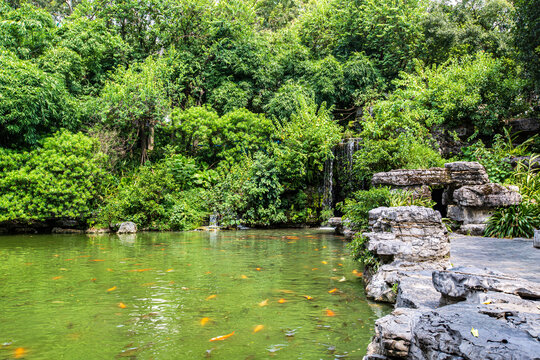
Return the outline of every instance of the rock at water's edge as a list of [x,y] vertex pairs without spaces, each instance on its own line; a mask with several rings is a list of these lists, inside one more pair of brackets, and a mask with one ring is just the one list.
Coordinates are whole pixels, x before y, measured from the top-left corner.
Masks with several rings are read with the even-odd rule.
[[127,234],[136,233],[137,231],[137,226],[135,223],[131,222],[124,222],[120,224],[117,231],[117,234]]

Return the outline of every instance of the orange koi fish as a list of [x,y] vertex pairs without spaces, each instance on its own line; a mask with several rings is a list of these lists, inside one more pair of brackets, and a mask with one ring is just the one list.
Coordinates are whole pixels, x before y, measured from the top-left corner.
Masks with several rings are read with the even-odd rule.
[[302,296],[308,300],[312,300],[313,298],[313,297],[308,295],[304,295]]
[[207,300],[210,300],[215,298],[218,296],[214,294],[209,296],[205,299]]
[[148,268],[144,269],[139,269],[129,270],[129,272],[143,272],[147,271],[152,270],[151,268]]
[[107,288],[107,292],[109,292],[113,291],[117,289],[117,286],[114,286],[112,287],[108,289]]
[[172,272],[173,270],[174,269],[169,269],[165,272]]
[[241,275],[241,278],[243,279],[247,279],[249,278],[245,275]]
[[255,327],[253,331],[253,333],[256,333],[264,329],[264,325],[259,325],[255,326]]
[[278,303],[283,304],[288,301],[282,298],[278,300]]
[[14,357],[18,359],[23,357],[26,353],[27,352],[25,348],[19,347],[14,350]]
[[203,317],[200,321],[201,326],[203,326],[207,324],[210,320],[211,319],[207,317]]
[[128,308],[127,307],[124,303],[120,302],[119,304],[118,302],[118,307],[122,309]]
[[106,260],[100,259],[93,259],[89,261],[96,262],[101,262]]
[[62,276],[56,276],[51,279],[53,280],[57,280],[62,278]]
[[212,338],[209,340],[210,342],[217,341],[221,341],[226,339],[234,335],[235,332],[233,331],[232,333],[225,335],[219,336]]
[[321,263],[326,265],[327,264],[329,263],[326,261],[321,261]]
[[339,290],[336,288],[332,289],[327,292],[331,294],[336,292]]
[[358,277],[364,276],[363,275],[363,273],[358,271],[355,269],[351,272]]
[[326,315],[330,317],[331,317],[335,316],[335,312],[329,309],[326,309]]

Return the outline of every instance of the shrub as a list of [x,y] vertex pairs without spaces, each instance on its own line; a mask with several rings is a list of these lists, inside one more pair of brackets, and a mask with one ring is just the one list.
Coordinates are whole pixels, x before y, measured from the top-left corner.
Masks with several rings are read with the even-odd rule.
[[491,182],[503,183],[509,179],[513,174],[513,170],[509,160],[513,157],[517,157],[526,155],[530,144],[534,141],[536,137],[529,138],[528,140],[517,146],[513,145],[514,140],[510,134],[510,129],[504,129],[504,136],[500,134],[496,134],[491,148],[487,148],[481,140],[467,147],[463,148],[464,159],[468,161],[478,161],[485,167]]
[[435,203],[430,199],[423,198],[415,195],[413,191],[393,189],[383,186],[381,187],[375,187],[368,190],[362,190],[355,193],[352,198],[346,199],[344,206],[343,205],[344,218],[350,220],[357,230],[366,231],[368,227],[368,212],[374,208],[381,207],[416,206],[433,207]]
[[96,140],[80,133],[73,134],[65,130],[43,140],[40,147],[33,151],[25,153],[20,153],[0,148],[0,207],[0,221],[40,221],[55,218],[69,218],[88,219],[95,211],[99,198],[103,191],[108,176],[104,170],[106,157],[98,151],[99,145]]

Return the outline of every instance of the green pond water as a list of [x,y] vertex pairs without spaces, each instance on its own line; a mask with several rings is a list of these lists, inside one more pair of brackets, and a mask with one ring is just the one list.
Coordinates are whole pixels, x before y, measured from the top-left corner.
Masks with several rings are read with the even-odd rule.
[[[277,230],[165,233],[145,233],[134,235],[45,235],[0,237],[0,359],[113,359],[117,358],[140,359],[361,359],[373,333],[374,320],[390,312],[390,308],[368,302],[365,298],[357,264],[350,259],[343,239],[323,230],[290,230]],[[209,339],[234,333],[220,342]]]

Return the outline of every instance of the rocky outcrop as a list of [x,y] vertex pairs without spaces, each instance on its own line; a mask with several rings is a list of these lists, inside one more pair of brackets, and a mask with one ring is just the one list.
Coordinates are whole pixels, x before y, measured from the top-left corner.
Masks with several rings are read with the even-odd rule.
[[[398,207],[394,208],[378,208],[369,212],[370,233],[362,234],[367,237],[366,247],[381,264],[377,269],[366,267],[364,274],[367,296],[377,301],[394,302],[396,308],[392,313],[378,320],[375,326],[375,333],[364,360],[427,359],[540,359],[540,284],[490,270],[471,267],[456,267],[448,269],[449,242],[439,213],[429,208],[415,207]],[[490,196],[489,192],[481,196]]]
[[432,276],[435,289],[442,294],[445,298],[458,301],[467,299],[471,295],[480,291],[485,292],[489,291],[515,295],[527,299],[540,300],[540,284],[532,282],[505,274],[487,269],[482,269],[471,267],[457,267],[450,270],[434,271]]
[[410,277],[423,271],[437,269],[444,269],[449,266],[448,259],[450,248],[446,230],[442,224],[440,213],[432,209],[415,206],[389,208],[383,207],[374,209],[369,212],[369,223],[371,231],[363,234],[367,239],[367,249],[381,262],[377,270],[366,268],[365,275],[367,296],[375,300],[393,303],[397,301],[398,288],[401,278]]
[[497,208],[520,204],[521,200],[517,187],[507,187],[497,184],[489,183],[489,179],[485,168],[477,162],[453,162],[445,164],[445,168],[437,168],[409,170],[400,169],[374,174],[372,181],[372,185],[383,185],[398,189],[412,190],[417,197],[432,198],[432,188],[444,188],[442,200],[439,205],[447,207],[447,217],[456,224],[458,232],[475,235],[483,235],[487,221]]
[[476,162],[468,162],[460,161],[458,162],[446,163],[445,168],[447,172],[450,179],[450,184],[457,187],[468,185],[480,185],[485,184],[489,182],[489,178],[487,173],[484,167],[480,163]]
[[131,222],[122,222],[124,223],[120,223],[118,227],[117,234],[129,234],[136,233],[137,231],[137,226],[135,223]]
[[[440,303],[411,309],[406,301],[396,303],[397,308],[390,314],[378,320],[375,326],[375,334],[364,359],[484,359],[539,359],[540,349],[540,284],[486,269],[458,267],[447,270],[436,270],[432,272],[432,286],[449,304]],[[424,277],[419,288],[414,281],[408,284],[404,277],[400,283],[400,288],[410,293],[423,292],[426,285]]]
[[499,318],[488,315],[482,312],[483,307],[488,309],[489,305],[480,305],[464,303],[461,303],[422,313],[411,320],[412,325],[410,331],[410,347],[407,356],[402,358],[415,359],[538,359],[540,352],[540,342],[521,327],[513,325],[512,319]]
[[422,185],[433,186],[443,186],[448,185],[451,181],[447,170],[443,168],[432,168],[428,169],[416,169],[412,170],[402,169],[392,170],[388,172],[376,173],[372,179],[372,184],[376,186],[381,185],[405,187],[410,187]]
[[491,183],[480,185],[464,186],[453,192],[453,201],[459,206],[465,208],[494,208],[517,205],[521,202],[521,198],[518,187],[510,186],[506,187],[499,184]]

